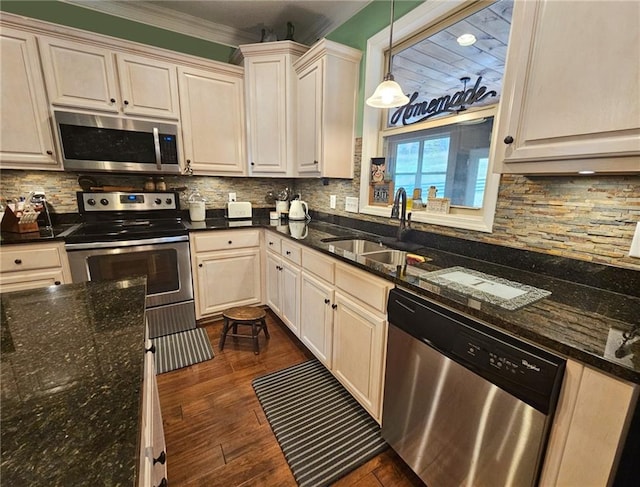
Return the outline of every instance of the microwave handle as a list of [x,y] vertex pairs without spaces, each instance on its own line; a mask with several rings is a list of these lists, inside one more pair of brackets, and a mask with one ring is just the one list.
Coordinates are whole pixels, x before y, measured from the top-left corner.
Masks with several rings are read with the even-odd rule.
[[155,154],[157,169],[160,171],[162,167],[161,166],[162,161],[161,157],[160,144],[159,135],[159,131],[157,127],[153,127],[153,134]]

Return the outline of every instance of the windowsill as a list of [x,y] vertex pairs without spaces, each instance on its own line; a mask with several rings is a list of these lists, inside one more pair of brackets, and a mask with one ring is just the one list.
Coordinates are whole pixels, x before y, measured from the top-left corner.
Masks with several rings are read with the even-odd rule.
[[[481,211],[477,209],[460,209],[452,208],[450,213],[446,214],[434,213],[430,213],[423,210],[412,212],[412,222],[423,223],[476,231],[491,233],[492,229],[492,221],[486,221],[481,216]],[[366,206],[359,209],[359,213],[375,216],[390,218],[391,206],[386,207],[382,206]]]

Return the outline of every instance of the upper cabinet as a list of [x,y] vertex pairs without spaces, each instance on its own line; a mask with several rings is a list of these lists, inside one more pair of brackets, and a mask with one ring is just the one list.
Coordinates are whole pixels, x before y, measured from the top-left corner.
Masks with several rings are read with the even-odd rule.
[[358,50],[324,39],[314,44],[311,49],[294,64],[298,80],[298,87],[296,108],[297,114],[297,144],[296,159],[298,176],[313,177],[353,178],[353,167],[355,132],[355,120],[358,86],[359,63],[362,53]]
[[184,140],[184,150],[187,169],[198,175],[218,175],[241,176],[246,174],[244,101],[243,86],[243,69],[230,65],[225,72],[221,72],[191,68],[179,68],[179,88],[181,104],[181,117]]
[[0,35],[0,56],[2,60],[0,72],[0,107],[0,164],[3,169],[13,168],[28,169],[61,169],[56,159],[52,132],[52,128],[49,122],[48,109],[43,80],[39,65],[36,41],[33,34],[3,26]]
[[548,0],[533,2],[515,2],[502,99],[499,113],[495,151],[498,172],[526,174],[574,173],[584,171],[617,173],[640,172],[640,32],[638,25],[640,2],[617,2],[614,9],[608,2],[564,2]]
[[53,105],[147,117],[173,119],[179,119],[179,110],[176,68],[174,64],[164,63],[155,59],[124,53],[117,53],[110,50],[86,44],[55,38],[39,37],[40,50],[49,100]]
[[275,42],[241,45],[240,51],[244,59],[245,77],[245,97],[246,105],[249,171],[251,175],[280,177],[295,175],[294,159],[295,155],[296,113],[294,106],[296,90],[296,79],[292,65],[309,47],[290,41]]

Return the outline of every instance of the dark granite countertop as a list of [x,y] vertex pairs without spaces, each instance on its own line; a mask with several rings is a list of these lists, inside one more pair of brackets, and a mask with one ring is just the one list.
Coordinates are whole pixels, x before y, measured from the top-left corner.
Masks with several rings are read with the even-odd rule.
[[[396,228],[387,229],[351,220],[336,224],[314,219],[307,226],[307,230],[295,233],[306,237],[295,241],[389,280],[401,287],[472,316],[494,327],[623,379],[640,384],[640,336],[634,335],[626,344],[624,357],[614,356],[625,335],[640,326],[640,272],[587,263],[570,259],[450,238],[440,239],[429,234],[433,241],[426,241],[424,236],[416,235],[407,243],[399,243],[403,249],[426,258],[426,262],[405,266],[399,274],[396,266],[383,264],[338,248],[323,240],[344,236],[359,236],[399,247],[392,236]],[[434,283],[432,273],[455,267],[496,278],[503,283],[517,283],[522,288],[546,291],[551,293],[512,311],[498,304],[482,300],[454,288]],[[223,218],[211,218],[204,222],[186,223],[191,231],[230,229],[240,227],[265,227],[292,239],[289,223],[259,218],[246,221],[228,221]],[[373,234],[357,227],[378,231]]]
[[1,441],[1,477],[3,485],[130,486],[135,482],[139,459],[141,390],[143,378],[146,280],[142,279],[79,283],[1,294],[1,370],[2,374]]

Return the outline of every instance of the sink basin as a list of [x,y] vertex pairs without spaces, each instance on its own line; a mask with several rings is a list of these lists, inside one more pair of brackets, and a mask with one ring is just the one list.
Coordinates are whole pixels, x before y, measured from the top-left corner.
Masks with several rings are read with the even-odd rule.
[[371,252],[375,252],[386,249],[386,247],[379,243],[374,241],[359,239],[345,239],[343,240],[329,241],[330,250],[332,245],[334,249],[338,249],[359,255]]
[[388,249],[375,252],[370,252],[361,255],[366,259],[373,260],[380,263],[394,266],[401,265],[405,265],[406,261],[406,256],[407,252],[399,250]]

